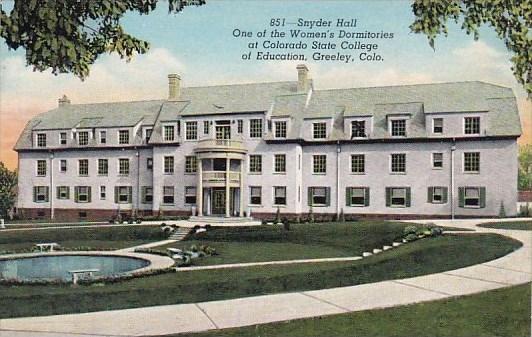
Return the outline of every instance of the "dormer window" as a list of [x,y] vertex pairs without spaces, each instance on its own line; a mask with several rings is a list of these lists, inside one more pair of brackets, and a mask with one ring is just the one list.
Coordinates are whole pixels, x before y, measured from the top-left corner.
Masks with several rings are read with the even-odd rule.
[[197,121],[188,121],[186,122],[185,123],[185,139],[188,140],[196,140],[197,138]]
[[145,140],[146,144],[150,139],[152,134],[153,129],[151,128],[147,128],[145,131]]
[[88,144],[89,139],[89,135],[88,131],[83,131],[78,133],[78,145],[83,146],[89,145]]
[[433,133],[436,134],[442,134],[443,132],[443,118],[434,118],[433,121]]
[[359,138],[366,137],[366,128],[365,121],[352,121],[351,124],[351,138]]
[[327,137],[327,130],[326,123],[324,122],[316,122],[318,123],[313,123],[313,138],[316,139],[326,139]]
[[37,142],[37,147],[46,147],[47,144],[46,135],[45,133],[38,133],[37,135],[37,139],[36,144]]
[[464,120],[464,133],[467,134],[476,134],[474,135],[480,134],[480,117],[465,117]]
[[119,130],[119,135],[118,133],[119,139],[119,144],[129,144],[129,131],[127,130]]
[[390,124],[391,130],[391,136],[396,137],[402,137],[406,136],[406,119],[398,119],[394,120],[391,120],[391,126]]
[[277,121],[274,123],[275,131],[275,138],[286,138],[287,136],[287,122],[285,121]]
[[100,136],[99,139],[100,137],[100,144],[106,144],[107,134],[105,130],[99,132]]
[[173,125],[166,125],[163,127],[164,137],[164,141],[174,141],[175,137],[175,129]]
[[66,145],[67,143],[67,133],[65,132],[60,132],[60,145]]

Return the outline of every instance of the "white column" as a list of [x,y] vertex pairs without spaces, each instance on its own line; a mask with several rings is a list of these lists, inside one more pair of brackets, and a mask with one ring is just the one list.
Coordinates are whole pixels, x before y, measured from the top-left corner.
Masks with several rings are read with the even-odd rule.
[[225,213],[226,217],[230,217],[230,194],[229,196],[230,190],[230,159],[226,157],[226,175],[225,184],[226,189],[225,194]]
[[197,200],[196,204],[197,208],[197,215],[202,217],[203,213],[203,195],[202,174],[202,159],[198,159],[199,161],[197,169],[198,178],[197,189]]
[[239,209],[239,216],[242,217],[244,216],[244,181],[243,183],[244,175],[244,159],[241,159],[240,164],[240,178],[239,176],[240,181],[239,202],[240,200]]

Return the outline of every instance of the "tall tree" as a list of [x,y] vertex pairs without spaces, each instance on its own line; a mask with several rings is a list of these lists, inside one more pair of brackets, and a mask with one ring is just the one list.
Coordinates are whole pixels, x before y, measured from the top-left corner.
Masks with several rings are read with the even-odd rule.
[[[122,27],[120,21],[129,10],[142,14],[148,14],[156,9],[160,0],[15,0],[13,9],[8,13],[0,6],[0,34],[10,49],[23,48],[26,52],[26,58],[27,64],[33,66],[34,70],[43,71],[50,68],[54,74],[63,73],[72,73],[82,79],[89,75],[90,67],[101,54],[116,52],[123,59],[130,60],[133,55],[145,53],[149,48],[149,42],[141,40],[126,33]],[[187,6],[194,5],[199,6],[204,4],[206,0],[167,0],[169,13],[177,13],[181,11]]]
[[17,171],[11,171],[0,161],[0,218],[6,218],[8,215],[10,209],[14,206],[16,197],[17,175]]
[[532,190],[532,144],[527,144],[529,145],[524,145],[519,148],[519,161],[518,182],[518,186],[519,190]]
[[530,97],[532,93],[532,34],[530,30],[532,23],[532,2],[528,0],[417,0],[411,5],[416,20],[409,26],[414,33],[422,33],[427,36],[430,46],[434,48],[436,37],[443,33],[446,37],[448,33],[447,26],[448,19],[457,23],[462,19],[462,28],[469,34],[473,34],[475,41],[479,38],[479,27],[486,24],[492,27],[511,53],[512,70],[517,81],[522,84]]

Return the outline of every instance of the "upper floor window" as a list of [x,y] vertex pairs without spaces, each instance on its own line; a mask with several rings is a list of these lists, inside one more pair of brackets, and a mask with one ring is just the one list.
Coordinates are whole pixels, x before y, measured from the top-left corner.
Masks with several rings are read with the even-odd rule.
[[108,175],[108,159],[98,159],[98,175]]
[[67,143],[67,133],[65,132],[61,132],[60,135],[60,144],[62,145],[66,145]]
[[366,134],[365,121],[352,121],[351,124],[351,138],[355,138],[366,137]]
[[391,172],[394,173],[405,173],[406,171],[406,154],[402,153],[404,154],[391,154]]
[[433,121],[433,133],[436,134],[442,134],[443,132],[443,118],[434,118]]
[[274,173],[286,173],[286,155],[284,154],[275,154],[274,157]]
[[443,153],[432,153],[432,168],[435,169],[439,169],[443,168]]
[[188,140],[196,140],[198,136],[197,133],[197,121],[188,121],[186,122],[185,123],[185,129],[186,127],[185,134],[185,139]]
[[316,139],[326,139],[327,137],[327,130],[326,123],[324,122],[316,122],[318,123],[313,123],[313,138]]
[[249,123],[249,134],[250,138],[258,138],[262,137],[263,131],[262,119],[251,119]]
[[404,119],[399,119],[397,120],[392,120],[391,123],[391,136],[406,136],[406,120]]
[[249,160],[249,172],[252,173],[261,173],[262,171],[262,156],[260,155],[250,155]]
[[152,128],[147,128],[145,131],[145,140],[146,144],[150,140],[153,130]]
[[261,186],[250,186],[250,204],[253,205],[261,205],[262,203],[262,190]]
[[46,176],[47,170],[47,164],[46,160],[38,160],[37,163],[37,176]]
[[129,144],[129,130],[119,130],[119,144]]
[[316,174],[321,174],[326,173],[327,164],[326,161],[326,155],[313,155],[313,173]]
[[100,131],[99,136],[100,134],[99,140],[100,138],[100,144],[106,144],[107,142],[107,132],[105,130],[101,130],[103,131]]
[[78,145],[83,146],[84,146],[88,145],[89,141],[89,132],[87,131],[80,131],[82,132],[78,132]]
[[204,135],[208,135],[210,132],[209,121],[203,121],[203,133]]
[[163,127],[164,131],[164,141],[174,141],[175,137],[175,129],[173,125],[167,125]]
[[480,134],[480,117],[465,117],[464,120],[464,130],[465,134]]
[[120,158],[119,161],[119,175],[129,175],[129,159],[125,158]]
[[89,170],[89,163],[88,159],[82,159],[78,160],[78,174],[81,176],[88,176]]
[[351,155],[351,173],[360,174],[366,173],[365,172],[365,155],[363,154],[353,154],[355,155]]
[[287,134],[287,122],[285,121],[277,121],[274,123],[275,129],[275,138],[286,138]]
[[478,173],[480,170],[480,153],[478,152],[465,152],[464,155],[464,172],[474,173]]
[[37,147],[46,147],[47,143],[46,134],[44,133],[38,133],[37,136]]
[[60,172],[66,172],[67,170],[67,160],[62,160],[64,159],[60,160]]
[[198,165],[196,156],[186,156],[185,159],[185,173],[196,173],[197,171],[197,165]]
[[167,174],[173,174],[174,172],[174,157],[172,156],[165,156],[164,159],[164,173]]
[[243,121],[244,120],[241,119],[237,120],[237,132],[238,134],[242,134],[243,132]]

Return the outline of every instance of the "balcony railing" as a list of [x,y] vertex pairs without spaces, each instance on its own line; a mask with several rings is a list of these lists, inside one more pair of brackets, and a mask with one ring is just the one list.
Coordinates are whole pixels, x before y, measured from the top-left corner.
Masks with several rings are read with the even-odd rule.
[[[225,183],[226,181],[226,172],[224,171],[203,171],[202,175],[202,179],[204,183]],[[229,182],[232,183],[239,183],[240,181],[240,173],[238,172],[229,172]]]
[[222,139],[206,139],[204,140],[200,140],[197,145],[195,149],[196,152],[215,151],[226,151],[245,152],[247,151],[244,146],[242,141],[238,140]]

